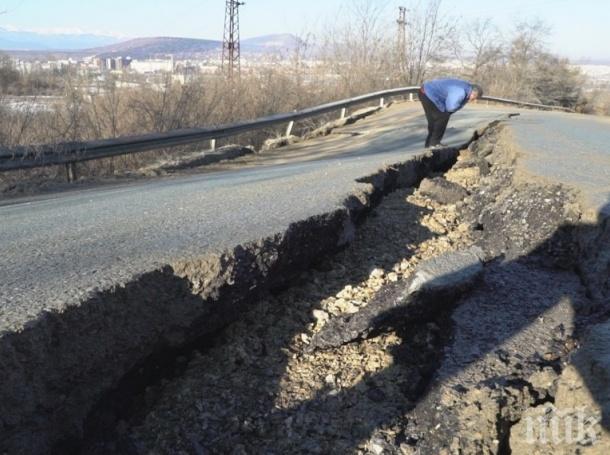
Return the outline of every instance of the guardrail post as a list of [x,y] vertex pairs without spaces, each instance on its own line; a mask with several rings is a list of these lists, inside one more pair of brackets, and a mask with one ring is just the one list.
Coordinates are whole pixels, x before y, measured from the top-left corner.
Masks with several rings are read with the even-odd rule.
[[385,105],[385,100],[382,96],[380,99],[379,107],[383,108]]
[[292,136],[291,135],[294,125],[294,121],[290,121],[286,130],[286,137]]
[[215,151],[216,149],[216,139],[211,139],[210,142],[210,147],[211,151]]
[[414,102],[414,95],[415,94],[411,93],[409,95],[409,100],[410,102]]
[[65,166],[66,170],[66,177],[68,182],[71,183],[75,182],[77,180],[76,163],[74,162],[69,162],[68,164],[67,162]]
[[347,110],[345,107],[341,109],[340,118],[341,120],[345,118],[346,116]]

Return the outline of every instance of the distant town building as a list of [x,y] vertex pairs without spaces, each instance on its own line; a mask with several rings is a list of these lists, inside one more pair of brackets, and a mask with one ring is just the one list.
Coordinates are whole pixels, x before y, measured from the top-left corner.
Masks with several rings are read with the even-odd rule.
[[135,72],[144,74],[149,73],[164,72],[173,73],[174,69],[174,58],[172,57],[166,60],[162,59],[138,60],[133,60],[130,65],[130,68]]
[[96,68],[102,72],[107,71],[122,71],[128,68],[131,62],[131,58],[119,56],[115,58],[109,57],[105,58],[95,57],[91,59],[90,64],[92,68]]

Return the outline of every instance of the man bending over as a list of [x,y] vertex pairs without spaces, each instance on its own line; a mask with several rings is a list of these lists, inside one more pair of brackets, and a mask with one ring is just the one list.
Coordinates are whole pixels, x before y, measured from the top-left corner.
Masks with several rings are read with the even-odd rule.
[[428,135],[425,144],[426,149],[430,147],[435,148],[446,147],[441,142],[445,132],[451,114],[461,109],[467,102],[483,97],[483,89],[478,85],[469,83],[469,82],[457,79],[436,79],[424,83],[420,90],[419,98],[424,109],[428,124]]

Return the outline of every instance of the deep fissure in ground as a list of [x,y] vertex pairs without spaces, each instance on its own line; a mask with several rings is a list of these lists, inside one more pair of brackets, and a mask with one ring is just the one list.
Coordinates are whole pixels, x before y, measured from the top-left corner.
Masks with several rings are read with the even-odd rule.
[[[559,378],[569,354],[578,346],[579,329],[602,319],[607,309],[603,301],[590,298],[599,277],[581,263],[583,252],[578,240],[582,228],[580,209],[569,190],[558,185],[520,179],[516,173],[515,156],[501,140],[501,128],[496,128],[462,152],[456,165],[445,176],[428,181],[417,190],[403,189],[390,193],[358,230],[355,241],[338,255],[320,261],[287,289],[263,296],[250,310],[220,333],[205,352],[196,349],[182,362],[186,368],[177,376],[143,393],[143,407],[134,414],[123,415],[110,434],[91,434],[83,450],[88,453],[291,453],[509,453],[522,442],[515,429],[525,411],[553,403]],[[394,324],[394,330],[375,332],[375,336],[322,351],[306,352],[313,336],[335,318],[355,313],[368,304],[382,287],[407,279],[421,261],[474,244],[481,246],[486,254],[485,280],[480,286],[429,319],[406,325]]]
[[[60,453],[72,452],[90,453],[97,444],[102,444],[101,452],[107,450],[104,441],[117,437],[117,433],[127,420],[137,421],[143,417],[143,413],[154,404],[163,385],[180,377],[184,372],[187,365],[194,357],[202,355],[211,348],[223,343],[222,338],[223,328],[212,334],[206,334],[187,344],[176,348],[163,348],[137,366],[122,379],[117,387],[107,393],[90,412],[85,425],[85,440],[71,439],[61,441],[55,448],[55,452]],[[363,183],[371,183],[375,188],[382,189],[371,194],[368,204],[374,206],[382,200],[384,193],[394,190],[400,179],[404,179],[405,171],[397,168],[390,168],[383,173],[363,180]],[[436,166],[439,171],[448,169],[454,161],[451,150],[445,150]],[[406,172],[406,179],[421,179],[420,172],[431,172],[429,165],[415,164],[414,169]],[[297,278],[296,283],[283,283],[268,294],[268,298],[273,298],[303,280],[302,276]],[[328,270],[331,266],[328,257],[314,262],[312,270]],[[431,374],[433,361],[428,359],[425,375]],[[365,217],[366,210],[354,220],[360,224]],[[362,277],[369,273],[364,268],[361,272]],[[414,325],[413,330],[421,330],[419,326]],[[373,208],[372,217],[378,216]],[[415,388],[421,388],[422,384],[415,384]],[[413,192],[411,188],[402,191]]]

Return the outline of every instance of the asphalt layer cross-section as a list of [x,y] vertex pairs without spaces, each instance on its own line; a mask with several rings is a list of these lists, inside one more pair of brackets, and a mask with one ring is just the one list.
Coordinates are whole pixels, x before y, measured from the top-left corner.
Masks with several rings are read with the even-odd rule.
[[[419,104],[405,103],[396,105],[330,135],[281,149],[254,165],[198,175],[134,183],[130,185],[71,192],[27,200],[15,200],[9,205],[0,206],[0,333],[18,330],[45,311],[60,310],[78,304],[91,292],[130,282],[136,277],[159,266],[235,246],[285,231],[290,224],[340,207],[347,196],[358,187],[356,179],[370,175],[385,165],[397,163],[424,152],[425,121]],[[507,114],[515,109],[469,106],[452,118],[446,138],[447,145],[457,145],[470,139],[475,129]]]

